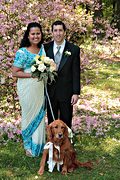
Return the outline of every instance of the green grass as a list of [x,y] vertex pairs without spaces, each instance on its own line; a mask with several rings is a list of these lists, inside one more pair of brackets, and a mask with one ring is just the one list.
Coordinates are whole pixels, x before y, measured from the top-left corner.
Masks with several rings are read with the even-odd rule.
[[93,89],[92,93],[93,95],[96,90],[98,91],[98,90],[102,92],[103,90],[104,94],[114,97],[112,98],[119,97],[120,93],[120,62],[114,62],[110,63],[107,61],[100,61],[98,67],[99,68],[96,68],[91,71],[91,70],[87,72],[87,78],[90,79],[90,84],[86,86],[84,84],[83,92],[85,93],[90,90]]
[[120,134],[119,131],[115,132],[113,130],[114,137],[109,137],[112,135],[109,135],[105,138],[98,138],[85,135],[80,136],[80,135],[76,136],[76,142],[75,146],[79,160],[82,162],[90,160],[93,162],[94,166],[92,170],[88,170],[84,168],[80,168],[69,174],[65,176],[62,175],[55,169],[53,173],[49,173],[47,170],[47,166],[44,174],[42,177],[37,175],[37,172],[39,168],[40,158],[32,158],[26,157],[21,143],[10,142],[6,145],[1,146],[1,155],[0,153],[1,160],[0,164],[1,168],[0,175],[1,179],[6,179],[4,180],[11,179],[31,179],[29,180],[36,179],[40,179],[61,180],[61,178],[64,180],[70,179],[69,180],[77,179],[84,180],[119,180],[120,178],[120,140],[117,139],[116,136],[117,133]]
[[[44,175],[42,177],[37,175],[37,171],[39,170],[39,165],[41,157],[37,158],[32,158],[26,157],[23,148],[22,143],[9,142],[1,145],[0,156],[0,165],[1,169],[0,174],[0,180],[32,180],[36,179],[47,180],[45,179],[52,180],[74,180],[72,179],[81,180],[120,180],[120,128],[115,128],[114,124],[115,124],[114,119],[111,119],[111,114],[115,113],[119,115],[119,105],[114,102],[109,100],[113,100],[119,97],[120,93],[119,72],[120,66],[118,62],[108,63],[108,61],[104,61],[99,63],[99,68],[95,69],[91,71],[87,72],[87,76],[90,80],[90,83],[82,88],[81,101],[85,99],[92,102],[95,107],[100,110],[101,106],[101,102],[105,101],[105,108],[107,108],[107,114],[100,114],[102,118],[106,118],[112,122],[109,132],[107,132],[105,137],[97,137],[83,134],[81,135],[76,135],[74,139],[75,147],[78,156],[77,156],[80,161],[83,162],[90,160],[92,161],[94,165],[92,170],[88,170],[83,168],[76,169],[73,173],[69,173],[69,174],[65,176],[61,175],[55,168],[53,173],[49,173],[47,169],[47,164],[46,166]],[[81,113],[94,115],[94,112],[88,112],[85,110]],[[110,106],[111,101],[111,108]]]
[[[120,114],[120,62],[112,62],[104,61],[100,60],[99,62],[98,60],[98,68],[91,70],[84,74],[82,74],[82,78],[83,80],[82,84],[84,84],[84,86],[83,86],[80,98],[81,99],[80,102],[81,104],[84,103],[84,100],[88,100],[92,106],[93,107],[97,108],[100,112],[102,104],[104,104],[105,108],[105,110],[109,111],[107,115],[110,115],[114,113],[116,114]],[[85,79],[89,79],[89,83],[86,85],[85,83]],[[85,113],[89,114],[89,112],[87,112]]]

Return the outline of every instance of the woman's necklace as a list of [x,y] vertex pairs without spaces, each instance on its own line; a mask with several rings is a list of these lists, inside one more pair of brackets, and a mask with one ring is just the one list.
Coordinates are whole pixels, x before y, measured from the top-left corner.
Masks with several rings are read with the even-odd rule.
[[40,48],[38,48],[28,47],[27,50],[34,54],[38,54],[40,50]]

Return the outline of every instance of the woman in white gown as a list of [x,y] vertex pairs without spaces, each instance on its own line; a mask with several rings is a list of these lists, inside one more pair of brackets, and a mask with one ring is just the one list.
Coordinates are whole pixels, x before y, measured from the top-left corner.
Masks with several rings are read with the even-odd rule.
[[27,29],[21,42],[20,48],[16,53],[12,69],[12,72],[13,76],[18,78],[17,83],[17,89],[20,103],[22,112],[22,122],[21,120],[22,136],[23,140],[24,148],[26,151],[26,155],[29,156],[33,157],[38,156],[42,152],[45,142],[45,119],[44,119],[46,111],[45,110],[45,100],[44,89],[44,85],[43,81],[38,81],[37,78],[32,78],[31,71],[31,66],[34,59],[36,55],[45,55],[44,47],[42,44],[43,40],[43,36],[41,27],[39,23],[33,22],[29,23]]

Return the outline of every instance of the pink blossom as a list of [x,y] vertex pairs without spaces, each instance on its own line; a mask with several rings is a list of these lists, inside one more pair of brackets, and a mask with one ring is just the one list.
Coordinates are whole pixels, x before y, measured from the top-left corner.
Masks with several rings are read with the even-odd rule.
[[13,139],[15,137],[13,133],[11,132],[9,133],[8,134],[8,138]]

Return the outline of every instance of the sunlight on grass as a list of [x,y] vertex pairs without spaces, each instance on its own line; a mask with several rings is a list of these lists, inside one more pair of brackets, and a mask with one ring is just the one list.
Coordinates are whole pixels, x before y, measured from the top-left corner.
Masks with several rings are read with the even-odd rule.
[[120,140],[119,140],[115,138],[106,138],[103,144],[101,144],[103,151],[111,155],[112,156],[114,156],[115,155],[117,150],[119,150],[120,152]]
[[113,98],[119,97],[120,95],[120,63],[111,62],[113,63],[111,63],[107,61],[98,61],[97,66],[96,68],[84,73],[86,77],[86,79],[89,83],[83,87],[82,92],[83,90],[83,93],[89,92],[94,94],[98,93],[96,92],[100,93],[100,96],[104,91],[104,95],[105,93],[107,97],[109,95]]
[[9,170],[11,169],[4,171],[6,170],[2,169],[2,174],[5,174],[7,180],[8,179],[11,177],[12,180],[12,176],[14,179],[14,174],[12,170]]
[[78,108],[80,103],[81,106],[81,104],[85,104],[91,107],[91,108],[95,108],[97,113],[97,110],[101,111],[102,109],[102,111],[107,110],[116,110],[120,109],[120,99],[118,98],[113,98],[112,93],[109,89],[108,91],[98,89],[94,87],[94,88],[91,86],[85,86],[82,91],[83,91],[82,96],[81,94],[80,101],[78,103]]
[[83,94],[88,95],[90,96],[91,93],[91,96],[91,97],[96,96],[100,98],[106,98],[110,97],[111,93],[109,90],[104,90],[98,89],[96,86],[95,88],[93,84],[93,86],[91,85],[87,86],[84,86],[82,90],[83,92]]

